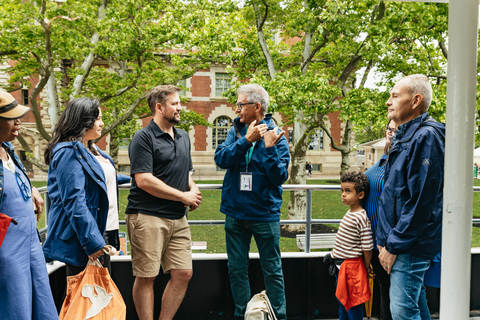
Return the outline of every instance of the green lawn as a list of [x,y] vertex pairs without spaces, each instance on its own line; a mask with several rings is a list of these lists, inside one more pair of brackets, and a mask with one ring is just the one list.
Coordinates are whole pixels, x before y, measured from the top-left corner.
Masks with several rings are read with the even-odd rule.
[[[312,213],[314,219],[338,219],[342,218],[347,208],[340,202],[340,191],[314,191],[313,196]],[[192,241],[207,241],[207,253],[221,253],[225,252],[224,230],[223,225],[217,226],[191,226]],[[224,215],[219,211],[221,199],[221,190],[202,190],[203,200],[202,205],[196,210],[189,213],[189,220],[224,220]],[[280,246],[283,252],[298,252],[295,238],[281,238]],[[119,199],[119,217],[121,221],[125,219],[125,210],[127,203],[128,190],[120,190]],[[480,219],[480,192],[475,192],[473,198],[473,216]],[[472,247],[480,247],[480,228],[473,227],[472,236]],[[284,192],[281,219],[287,219],[287,207],[290,196],[290,192]],[[339,182],[322,180],[308,180],[307,184],[339,184]],[[197,184],[221,184],[221,181],[197,181]],[[33,186],[40,187],[46,185],[46,182],[32,182]],[[39,229],[45,225],[43,214],[38,226]],[[258,252],[253,240],[252,240],[251,252]],[[474,186],[480,186],[480,179],[474,179]],[[120,226],[120,231],[126,232],[126,226]]]

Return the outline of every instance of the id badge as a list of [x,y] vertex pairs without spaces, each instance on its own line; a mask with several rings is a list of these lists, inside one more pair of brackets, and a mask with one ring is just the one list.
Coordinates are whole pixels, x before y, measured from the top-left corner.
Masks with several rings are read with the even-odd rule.
[[252,191],[252,185],[253,177],[251,172],[241,172],[240,175],[240,191]]

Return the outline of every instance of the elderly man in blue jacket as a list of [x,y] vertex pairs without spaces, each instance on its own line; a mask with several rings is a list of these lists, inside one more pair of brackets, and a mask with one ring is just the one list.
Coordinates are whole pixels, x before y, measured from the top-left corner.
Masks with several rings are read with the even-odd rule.
[[226,216],[225,223],[225,232],[229,274],[235,309],[234,313],[235,319],[244,319],[246,306],[251,296],[248,275],[248,256],[252,234],[258,247],[266,291],[278,319],[286,319],[286,307],[279,241],[280,237],[280,210],[282,202],[282,184],[288,179],[289,153],[289,146],[283,132],[275,124],[267,110],[269,99],[268,94],[264,88],[255,84],[247,84],[238,88],[237,95],[236,111],[238,115],[224,143],[217,147],[215,154],[215,162],[218,166],[227,170],[223,183],[221,210]]
[[394,142],[388,158],[385,174],[385,186],[379,202],[379,219],[377,229],[377,243],[380,252],[379,259],[383,267],[390,275],[390,303],[393,320],[431,319],[425,295],[424,276],[432,258],[441,250],[444,159],[445,126],[437,122],[427,113],[432,97],[432,89],[427,77],[423,75],[411,75],[401,79],[394,87],[387,102],[388,110],[388,117],[398,125]]

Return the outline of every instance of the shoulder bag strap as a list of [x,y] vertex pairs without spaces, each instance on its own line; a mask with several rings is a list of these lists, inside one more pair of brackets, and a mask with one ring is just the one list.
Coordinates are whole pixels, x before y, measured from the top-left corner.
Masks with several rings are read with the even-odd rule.
[[267,312],[268,310],[267,316],[267,320],[277,320],[275,313],[272,306],[266,293],[266,291],[261,292],[263,293],[262,296],[265,301],[267,305]]

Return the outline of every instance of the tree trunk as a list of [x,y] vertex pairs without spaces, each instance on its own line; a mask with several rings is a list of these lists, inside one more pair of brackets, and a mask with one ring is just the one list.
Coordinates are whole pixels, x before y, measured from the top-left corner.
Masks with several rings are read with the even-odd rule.
[[48,114],[50,119],[52,134],[55,127],[58,122],[60,111],[57,89],[57,83],[54,69],[52,70],[46,86],[47,97],[48,103]]
[[269,51],[268,46],[266,42],[263,30],[263,26],[268,16],[268,10],[269,6],[265,2],[265,10],[263,18],[261,14],[260,9],[256,3],[253,4],[254,9],[257,14],[256,24],[257,30],[257,34],[258,40],[262,50],[262,52],[266,60],[269,73],[271,79],[274,79],[276,71],[273,60]]
[[[294,122],[293,139],[293,148],[291,151],[291,161],[290,184],[306,184],[306,176],[305,172],[306,154],[309,142],[309,134],[305,133],[308,131],[307,125],[303,121],[303,113],[300,112],[299,116],[297,117],[298,121]],[[306,218],[306,191],[290,191],[290,201],[288,205],[288,220],[301,220]],[[283,226],[284,230],[295,231],[304,230],[304,225],[294,225],[291,224]]]
[[341,152],[342,157],[340,169],[340,175],[350,170],[350,162],[351,144],[353,127],[353,123],[347,119],[345,127],[341,145],[336,145],[330,131],[326,128],[325,124],[321,124],[321,127],[327,135],[331,141],[331,145],[333,149]]
[[[311,131],[304,122],[304,116],[303,112],[299,112],[299,115],[295,119],[293,130],[294,139],[292,139],[294,148],[291,152],[291,163],[290,184],[306,184],[306,176],[305,172],[306,154],[309,142],[309,136]],[[306,218],[306,191],[290,191],[290,201],[288,205],[288,220],[302,220]],[[303,60],[305,63],[312,53],[312,39],[313,37],[311,33],[307,33],[305,37]],[[290,224],[284,226],[284,229],[291,231],[297,231],[304,230],[305,226],[303,225],[294,225]],[[306,73],[310,64],[306,63],[301,70],[304,75]]]
[[346,123],[343,140],[342,143],[342,150],[340,150],[342,155],[342,158],[340,174],[342,174],[349,171],[351,166],[350,162],[351,146],[353,124],[351,121],[347,121]]
[[[115,127],[110,133],[110,155],[112,158],[114,162],[116,169],[118,169],[118,155],[120,143],[120,139],[117,138],[117,134],[118,127]],[[112,116],[116,119],[118,112],[116,108],[114,109],[116,110],[112,110]]]
[[[95,53],[94,55],[95,48],[98,43],[100,38],[99,34],[96,29],[90,41],[92,45],[92,50],[89,54],[87,58],[83,62],[81,68],[84,72],[83,74],[77,75],[74,81],[73,86],[73,90],[69,98],[74,98],[80,94],[85,80],[89,73],[94,63],[95,57]],[[99,5],[97,19],[99,22],[105,19],[108,0],[103,0]]]
[[116,168],[118,169],[118,155],[119,151],[120,141],[119,139],[115,137],[115,133],[113,132],[112,131],[110,138],[110,155],[112,158],[114,162]]

